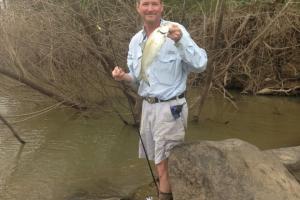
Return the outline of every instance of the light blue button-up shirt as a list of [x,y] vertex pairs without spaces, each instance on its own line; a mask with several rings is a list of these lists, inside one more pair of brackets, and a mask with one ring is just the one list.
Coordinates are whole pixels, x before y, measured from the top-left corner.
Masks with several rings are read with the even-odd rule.
[[158,53],[158,54],[147,70],[145,75],[148,77],[149,85],[142,80],[140,81],[136,78],[139,76],[141,64],[142,52],[143,47],[147,38],[145,30],[143,29],[133,36],[129,45],[128,57],[127,58],[127,63],[129,70],[129,74],[138,85],[138,95],[145,97],[156,97],[162,100],[166,100],[179,95],[186,90],[186,83],[189,72],[201,72],[206,69],[207,61],[207,55],[205,50],[197,46],[197,45],[191,38],[189,34],[183,26],[177,23],[163,20],[161,20],[161,25],[165,25],[167,23],[173,23],[178,25],[182,32],[182,37],[176,44],[172,39],[168,38]]

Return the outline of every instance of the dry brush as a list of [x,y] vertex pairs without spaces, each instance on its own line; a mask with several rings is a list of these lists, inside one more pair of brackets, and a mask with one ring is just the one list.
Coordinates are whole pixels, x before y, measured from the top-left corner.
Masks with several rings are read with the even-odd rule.
[[[115,82],[111,77],[110,71],[116,65],[126,68],[126,59],[128,43],[132,35],[142,27],[136,13],[134,0],[116,0],[106,1],[86,0],[76,1],[34,0],[29,3],[23,0],[19,2],[0,14],[0,72],[2,77],[7,76],[28,86],[36,85],[40,87],[40,92],[45,93],[59,101],[81,108],[91,108],[109,102],[113,108],[112,99],[117,96],[128,96],[131,102],[135,101],[136,96],[129,87]],[[283,2],[256,2],[240,5],[226,4],[222,24],[218,38],[216,38],[217,20],[218,13],[214,12],[214,4],[211,10],[199,3],[190,4],[177,8],[166,6],[165,18],[183,22],[187,27],[193,38],[199,45],[207,50],[212,63],[213,74],[210,87],[215,91],[221,92],[226,98],[230,99],[229,88],[238,88],[242,93],[253,94],[261,94],[266,88],[271,93],[288,94],[299,94],[300,64],[300,29],[299,8],[290,1],[282,3]],[[203,90],[203,83],[207,74],[191,74],[188,83],[189,87],[198,87]],[[177,9],[187,10],[189,14],[184,14]],[[286,91],[281,93],[277,91]]]

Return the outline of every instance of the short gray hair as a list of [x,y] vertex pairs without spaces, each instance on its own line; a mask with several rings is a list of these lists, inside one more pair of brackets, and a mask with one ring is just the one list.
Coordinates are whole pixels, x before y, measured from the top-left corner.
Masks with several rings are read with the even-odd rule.
[[[139,4],[141,0],[136,0],[136,3]],[[161,3],[163,3],[163,0],[160,0]]]

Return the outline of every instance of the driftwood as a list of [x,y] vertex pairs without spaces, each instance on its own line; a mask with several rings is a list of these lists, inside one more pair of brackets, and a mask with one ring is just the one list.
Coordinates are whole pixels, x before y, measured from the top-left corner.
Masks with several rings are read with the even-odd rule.
[[291,96],[295,96],[300,95],[300,86],[295,86],[297,87],[289,88],[265,88],[261,90],[256,93],[258,95],[276,95]]
[[5,118],[1,115],[0,114],[0,119],[11,131],[16,138],[21,144],[25,144],[26,143],[18,134],[14,129]]

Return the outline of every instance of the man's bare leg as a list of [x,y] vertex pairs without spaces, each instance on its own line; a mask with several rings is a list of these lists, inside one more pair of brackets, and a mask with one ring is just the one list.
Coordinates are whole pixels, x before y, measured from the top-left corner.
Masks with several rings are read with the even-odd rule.
[[166,159],[157,164],[156,167],[159,177],[159,189],[160,193],[159,198],[161,200],[169,200],[173,199],[171,193],[171,187],[169,182],[168,165],[168,159]]

